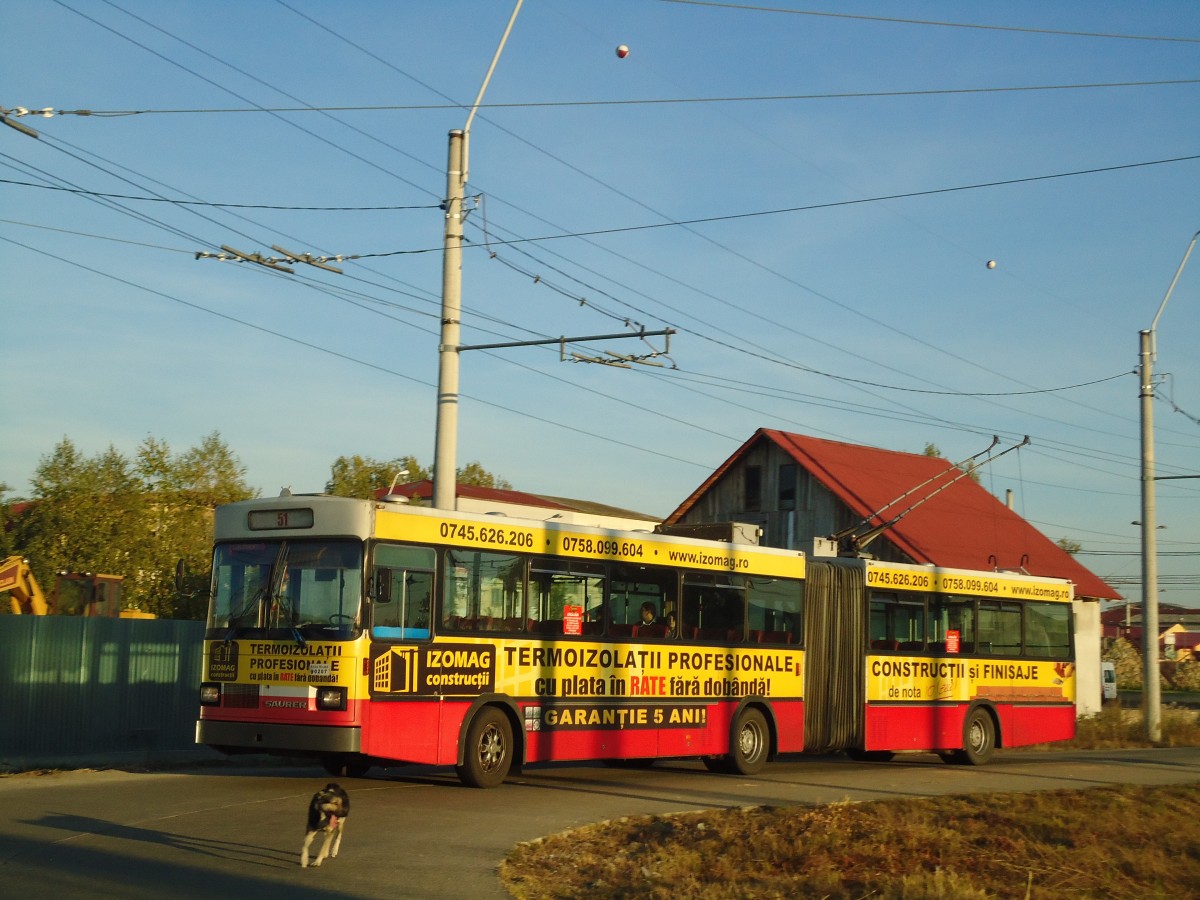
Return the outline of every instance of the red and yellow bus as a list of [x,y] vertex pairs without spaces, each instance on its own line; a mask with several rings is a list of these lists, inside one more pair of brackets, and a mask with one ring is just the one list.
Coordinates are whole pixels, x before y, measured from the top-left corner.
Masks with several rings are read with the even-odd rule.
[[866,759],[909,750],[936,751],[949,761],[982,764],[995,748],[1070,738],[1075,727],[1071,584],[1060,580],[846,559],[810,559],[803,553],[748,545],[313,495],[247,501],[218,507],[211,601],[205,641],[197,741],[220,750],[313,757],[335,773],[361,774],[373,765],[454,765],[465,784],[490,788],[525,764],[557,760],[639,761],[694,757],[713,770],[752,775],[779,753],[846,751]]

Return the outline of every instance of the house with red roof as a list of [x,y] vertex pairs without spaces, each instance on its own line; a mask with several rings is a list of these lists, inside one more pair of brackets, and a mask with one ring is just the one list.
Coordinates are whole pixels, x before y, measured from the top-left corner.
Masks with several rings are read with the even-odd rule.
[[771,429],[759,429],[666,518],[665,525],[683,525],[735,521],[759,526],[762,545],[811,551],[815,541],[860,526],[887,525],[866,549],[870,555],[881,560],[980,570],[1021,570],[1034,575],[1070,579],[1078,597],[1094,600],[1119,600],[1117,592],[970,477],[945,459],[815,438]]
[[1076,640],[1079,710],[1083,715],[1100,709],[1100,601],[1121,599],[1116,591],[970,477],[952,463],[942,458],[833,441],[769,429],[759,429],[666,518],[664,527],[676,529],[733,521],[759,528],[762,545],[814,552],[838,552],[830,536],[840,536],[842,553],[856,548],[880,560],[989,571],[1010,570],[1070,580],[1075,585]]

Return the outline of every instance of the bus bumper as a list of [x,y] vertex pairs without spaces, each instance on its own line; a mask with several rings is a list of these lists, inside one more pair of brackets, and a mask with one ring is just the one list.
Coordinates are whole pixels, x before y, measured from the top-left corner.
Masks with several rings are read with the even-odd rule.
[[361,748],[361,728],[351,726],[308,726],[284,724],[235,722],[202,719],[196,722],[196,743],[226,751],[263,752],[295,751],[317,753],[359,753]]

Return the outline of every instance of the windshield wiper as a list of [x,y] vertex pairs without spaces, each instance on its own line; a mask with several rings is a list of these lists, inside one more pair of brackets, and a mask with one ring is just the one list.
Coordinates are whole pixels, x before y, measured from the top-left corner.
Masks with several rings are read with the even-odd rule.
[[231,643],[239,627],[238,623],[251,612],[257,613],[265,599],[278,600],[285,579],[288,554],[288,543],[282,541],[265,583],[256,591],[251,599],[236,613],[229,617],[229,627],[224,638],[224,644]]
[[298,610],[283,595],[287,572],[288,552],[288,541],[282,541],[279,552],[271,570],[269,583],[270,599],[275,606],[277,625],[279,612],[286,612],[287,620],[291,635],[298,645],[305,648],[306,642],[297,624],[298,617]]

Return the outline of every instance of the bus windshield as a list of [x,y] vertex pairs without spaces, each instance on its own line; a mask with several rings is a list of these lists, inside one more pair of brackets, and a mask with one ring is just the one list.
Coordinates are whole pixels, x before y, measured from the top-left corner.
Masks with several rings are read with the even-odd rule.
[[220,543],[214,553],[212,597],[207,625],[210,638],[263,637],[302,640],[315,639],[345,639],[357,636],[361,630],[363,552],[362,543],[351,540],[305,541],[275,541]]

